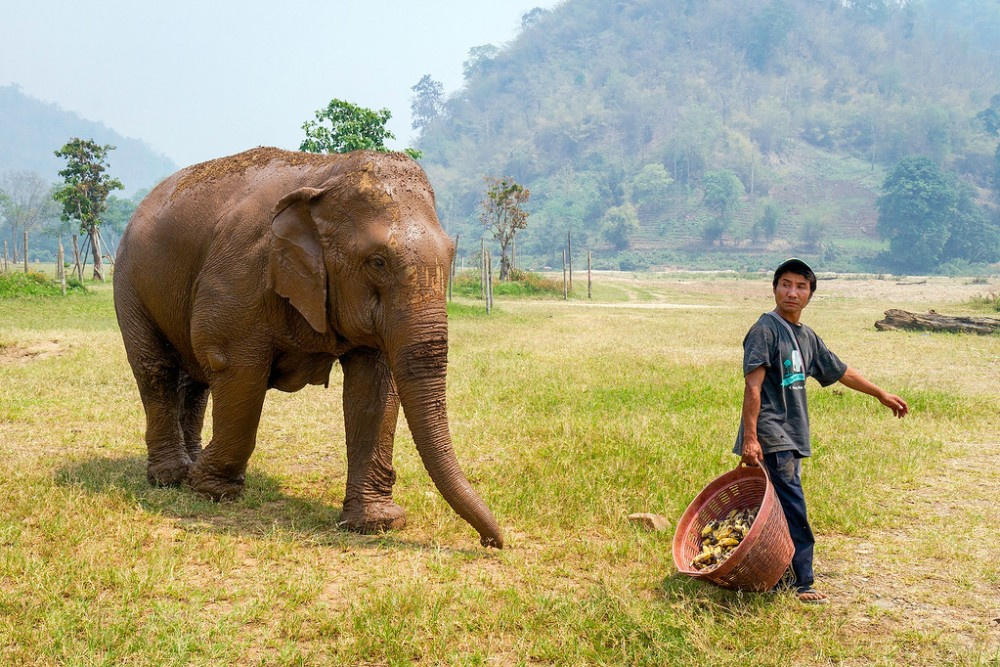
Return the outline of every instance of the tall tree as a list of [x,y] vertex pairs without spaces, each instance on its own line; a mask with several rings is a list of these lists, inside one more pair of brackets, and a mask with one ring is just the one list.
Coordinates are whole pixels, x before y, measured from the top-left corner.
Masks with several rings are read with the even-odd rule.
[[755,236],[762,234],[767,242],[771,242],[777,232],[780,219],[780,210],[774,202],[770,202],[765,205],[762,215],[754,225],[754,232]]
[[463,62],[463,76],[467,82],[479,74],[485,73],[489,68],[492,61],[499,55],[500,51],[497,47],[492,44],[486,44],[470,48],[467,60]]
[[11,246],[16,263],[19,247],[24,260],[24,270],[28,270],[26,245],[30,232],[39,225],[58,215],[58,207],[52,197],[52,186],[38,173],[31,171],[9,171],[0,176],[0,209],[9,226],[12,242]]
[[656,216],[662,213],[668,200],[669,189],[673,184],[673,180],[663,165],[658,163],[652,163],[644,166],[632,180],[632,202],[650,216]]
[[[315,120],[305,122],[302,127],[307,137],[300,144],[300,151],[316,153],[345,153],[357,150],[370,150],[380,152],[391,152],[384,143],[388,140],[393,140],[396,136],[385,127],[391,116],[391,112],[386,108],[376,111],[334,98],[325,108],[315,111]],[[409,148],[403,151],[415,159],[421,156],[420,152]]]
[[992,136],[996,136],[1000,135],[1000,94],[996,94],[991,97],[989,106],[976,114],[976,118],[981,122],[984,130]]
[[626,203],[626,204],[609,209],[602,219],[601,224],[602,237],[617,251],[626,250],[630,245],[632,237],[640,228],[637,212],[633,205]]
[[430,75],[425,75],[411,89],[415,94],[411,101],[411,123],[412,129],[421,130],[429,125],[440,116],[444,107],[444,89],[441,83],[432,79]]
[[703,180],[704,190],[703,204],[721,217],[729,219],[739,206],[741,198],[745,191],[743,184],[736,173],[730,170],[706,172]]
[[991,218],[976,202],[976,192],[974,186],[960,181],[957,187],[957,196],[953,214],[950,218],[949,238],[942,251],[942,260],[957,259],[980,263],[990,263],[1000,260],[1000,220]]
[[[114,150],[114,146],[98,144],[91,140],[73,138],[54,154],[67,160],[67,167],[59,172],[65,184],[55,192],[54,198],[63,205],[62,217],[63,221],[77,221],[80,233],[86,234],[89,240],[93,259],[93,279],[104,281],[103,266],[100,249],[99,232],[102,214],[105,210],[110,192],[124,187],[120,181],[106,173],[108,152]],[[74,248],[76,245],[76,236],[74,235]]]
[[484,181],[488,187],[480,203],[480,219],[484,227],[493,233],[493,237],[501,244],[501,257],[500,280],[505,281],[510,273],[511,267],[509,251],[517,231],[526,228],[528,213],[522,208],[530,198],[530,191],[509,178],[494,178],[486,177]]
[[883,194],[877,199],[878,215],[877,228],[883,239],[888,239],[890,244],[889,255],[895,262],[908,269],[927,270],[937,265],[950,234],[949,223],[957,201],[957,193],[948,176],[928,157],[911,157],[902,158],[887,176],[882,188]]
[[796,18],[791,8],[784,0],[775,0],[749,20],[749,33],[745,49],[747,61],[756,70],[763,71],[773,58],[775,53],[782,49],[786,41],[788,32],[793,28],[796,22]]

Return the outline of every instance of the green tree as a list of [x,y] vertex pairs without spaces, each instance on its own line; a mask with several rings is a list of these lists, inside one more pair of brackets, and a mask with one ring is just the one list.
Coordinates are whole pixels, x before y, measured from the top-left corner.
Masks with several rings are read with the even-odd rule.
[[[54,154],[67,160],[67,167],[59,172],[65,184],[55,192],[54,198],[63,205],[62,218],[65,222],[74,221],[78,224],[80,233],[86,234],[89,240],[93,261],[93,279],[103,281],[104,277],[99,238],[101,215],[105,212],[110,191],[124,188],[120,181],[106,173],[108,152],[116,148],[109,145],[99,145],[91,140],[73,138]],[[76,235],[73,234],[74,250],[76,250]]]
[[776,0],[751,18],[749,35],[746,46],[746,58],[750,65],[758,71],[763,71],[773,58],[775,53],[783,48],[789,32],[796,22],[794,13],[787,3],[782,0]]
[[703,204],[719,216],[729,219],[738,208],[745,189],[742,182],[736,174],[730,170],[706,172],[703,179],[704,189]]
[[669,189],[673,184],[673,180],[664,166],[658,163],[652,163],[644,166],[632,180],[632,200],[635,205],[652,215],[661,214],[667,202]]
[[805,219],[800,230],[800,239],[805,246],[811,250],[819,250],[828,233],[828,229],[826,223],[818,217],[810,216]]
[[470,48],[467,59],[463,63],[463,76],[467,82],[476,76],[484,73],[488,71],[493,60],[499,55],[500,51],[497,47],[492,44],[486,44]]
[[421,130],[428,126],[440,116],[444,107],[444,89],[441,83],[432,79],[430,75],[425,75],[411,89],[415,94],[411,101],[411,128],[417,130]]
[[763,235],[767,242],[771,242],[776,234],[780,220],[780,210],[774,202],[770,202],[765,205],[762,215],[754,225],[755,232]]
[[902,158],[887,176],[882,188],[883,193],[877,200],[878,216],[877,229],[882,238],[890,241],[889,257],[905,268],[919,270],[931,269],[938,264],[950,234],[950,218],[957,202],[957,193],[949,177],[928,157],[911,157]]
[[991,97],[989,107],[977,113],[976,117],[982,124],[985,131],[992,136],[996,136],[1000,135],[1000,93]]
[[616,250],[620,251],[628,248],[634,235],[640,228],[637,212],[633,205],[626,203],[621,206],[613,207],[606,212],[601,221],[601,232],[604,239]]
[[942,252],[942,260],[958,259],[979,263],[987,263],[1000,261],[1000,222],[989,217],[975,202],[976,194],[974,187],[968,183],[960,182],[957,188],[957,198],[950,224],[949,238]]
[[731,221],[724,217],[719,216],[710,219],[706,222],[702,230],[702,235],[705,241],[711,244],[717,241],[720,245],[723,245],[724,234],[730,227]]
[[500,243],[501,253],[500,281],[505,281],[511,272],[510,251],[511,244],[519,230],[527,228],[528,213],[522,208],[530,198],[530,191],[510,178],[493,178],[484,178],[487,188],[480,204],[480,220],[484,227],[493,233],[493,238]]
[[[316,153],[345,153],[357,150],[370,150],[380,152],[391,152],[384,142],[395,139],[395,135],[385,127],[391,116],[391,112],[386,108],[376,111],[338,99],[333,99],[326,108],[315,111],[315,120],[305,122],[302,127],[307,137],[300,144],[300,151]],[[404,151],[414,159],[421,157],[420,152],[409,148]]]

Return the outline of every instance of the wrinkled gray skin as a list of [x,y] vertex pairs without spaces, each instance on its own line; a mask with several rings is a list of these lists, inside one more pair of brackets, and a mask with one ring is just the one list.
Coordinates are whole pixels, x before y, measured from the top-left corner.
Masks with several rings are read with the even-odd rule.
[[[348,473],[342,520],[352,530],[366,532],[403,526],[406,514],[392,500],[394,431],[401,404],[425,468],[448,503],[479,532],[483,546],[503,547],[498,522],[462,473],[452,448],[445,403],[447,353],[446,282],[454,248],[435,215],[433,192],[420,166],[403,155],[362,152],[343,155],[315,155],[264,148],[190,167],[163,181],[140,205],[124,233],[117,256],[114,285],[116,313],[147,417],[148,479],[155,485],[178,485],[186,480],[195,491],[217,500],[241,494],[248,459],[253,451],[264,396],[269,387],[292,393],[309,384],[327,384],[333,362],[339,360],[344,371],[343,404],[347,441]],[[202,450],[201,433],[209,391],[213,399],[213,438]]]

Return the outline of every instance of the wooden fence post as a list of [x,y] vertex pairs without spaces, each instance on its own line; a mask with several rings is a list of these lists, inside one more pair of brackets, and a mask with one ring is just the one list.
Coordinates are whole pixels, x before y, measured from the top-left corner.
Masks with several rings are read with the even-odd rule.
[[57,276],[60,280],[62,296],[65,296],[66,292],[66,282],[64,266],[64,250],[61,237],[60,235],[58,244],[57,265],[56,270]]
[[588,299],[592,299],[592,287],[591,270],[592,264],[591,251],[588,250],[588,262],[587,266],[588,286]]
[[567,272],[567,253],[565,247],[562,254],[563,262],[563,288],[564,300],[568,300]]
[[487,314],[490,314],[492,310],[493,299],[492,288],[492,256],[491,252],[487,252],[486,256],[486,308]]
[[572,249],[571,230],[567,230],[567,252],[568,266],[569,276],[568,287],[569,291],[572,291],[573,270],[572,267]]
[[486,266],[486,257],[485,240],[481,239],[480,269],[481,295],[481,299],[486,300],[486,284],[485,280]]
[[28,232],[25,230],[23,233],[23,251],[24,269],[24,273],[29,273],[28,258]]

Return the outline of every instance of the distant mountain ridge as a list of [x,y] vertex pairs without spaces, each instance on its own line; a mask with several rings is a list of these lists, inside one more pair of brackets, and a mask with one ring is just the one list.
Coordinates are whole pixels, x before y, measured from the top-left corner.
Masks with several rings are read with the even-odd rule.
[[[592,249],[603,268],[667,265],[734,268],[764,265],[790,253],[809,256],[840,270],[868,269],[888,242],[876,233],[877,200],[887,173],[902,157],[924,156],[973,187],[989,215],[1000,223],[1000,155],[997,136],[980,119],[1000,95],[1000,1],[988,0],[566,0],[551,9],[525,13],[522,31],[509,45],[473,47],[465,64],[465,84],[426,116],[416,146],[425,154],[421,162],[435,187],[440,218],[448,233],[461,236],[460,255],[476,255],[483,232],[478,210],[485,176],[509,176],[531,190],[529,224],[516,245],[526,267],[558,263],[569,231],[577,252]],[[707,203],[706,183],[728,171],[743,187],[735,207],[723,215]],[[620,254],[612,224],[634,208],[638,226]],[[778,212],[777,232],[767,236],[759,223],[768,207]]]
[[78,137],[117,147],[107,156],[111,174],[120,179],[125,187],[124,194],[130,196],[139,190],[151,187],[179,168],[172,160],[156,151],[139,139],[125,137],[101,123],[88,120],[55,104],[47,103],[26,95],[17,84],[0,87],[0,171],[13,170],[26,170],[35,171],[53,182],[59,181],[58,172],[66,163],[53,154],[71,138]]

